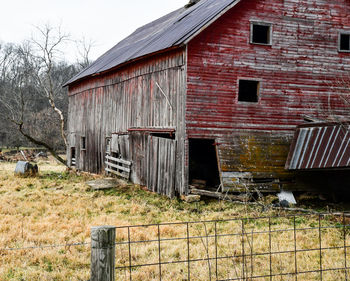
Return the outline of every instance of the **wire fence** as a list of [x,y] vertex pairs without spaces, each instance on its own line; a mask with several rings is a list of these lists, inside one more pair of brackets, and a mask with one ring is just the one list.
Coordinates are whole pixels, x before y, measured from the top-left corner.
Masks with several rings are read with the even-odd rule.
[[116,280],[268,280],[348,280],[349,272],[350,256],[347,252],[350,245],[350,228],[348,215],[315,214],[310,215],[301,215],[206,221],[116,227]]
[[[349,249],[350,245],[350,214],[304,214],[300,215],[249,218],[242,218],[222,220],[156,224],[120,227],[116,227],[115,256],[115,280],[244,280],[348,280],[350,259]],[[68,248],[78,246],[91,246],[90,240],[79,243],[71,243],[51,245],[39,245],[17,248],[0,248],[0,254],[5,254],[13,251],[55,248],[63,247]]]
[[41,249],[56,248],[62,248],[60,247],[68,248],[76,246],[84,246],[91,245],[91,242],[83,242],[81,243],[71,243],[63,244],[45,245],[34,246],[20,247],[15,247],[11,248],[11,247],[4,248],[0,248],[0,252],[12,251],[29,250]]

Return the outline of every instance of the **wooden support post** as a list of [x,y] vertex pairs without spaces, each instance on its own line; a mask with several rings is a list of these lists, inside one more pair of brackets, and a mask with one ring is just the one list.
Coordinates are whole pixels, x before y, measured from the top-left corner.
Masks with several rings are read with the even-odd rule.
[[92,227],[91,230],[91,277],[90,281],[115,281],[115,245],[116,227],[112,226],[101,226],[99,227]]

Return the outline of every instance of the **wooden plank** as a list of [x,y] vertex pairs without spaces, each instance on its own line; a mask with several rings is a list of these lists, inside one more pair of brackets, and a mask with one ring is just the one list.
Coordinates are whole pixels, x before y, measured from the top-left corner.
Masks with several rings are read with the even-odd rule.
[[111,167],[115,168],[119,170],[126,171],[124,172],[130,173],[130,169],[122,166],[111,163],[107,161],[106,160],[105,164]]
[[171,170],[169,182],[172,186],[169,193],[169,197],[171,197],[171,198],[175,196],[176,182],[176,174],[177,168],[176,170],[177,165],[176,160],[176,154],[177,142],[175,141],[174,140],[171,144],[170,156],[169,163]]
[[106,171],[116,175],[120,176],[124,178],[129,179],[129,174],[121,173],[117,171],[110,169],[106,167],[105,169]]
[[147,146],[148,146],[146,150],[146,161],[145,163],[146,167],[144,167],[146,172],[146,185],[149,190],[150,182],[150,168],[149,170],[150,162],[150,146],[149,148],[150,137],[148,137],[147,140]]
[[207,190],[191,188],[190,191],[191,194],[204,196],[216,198],[224,200],[226,199],[236,201],[240,201],[245,202],[249,201],[250,198],[248,194],[247,193],[240,195],[236,195],[218,192],[211,191]]
[[165,190],[165,194],[169,197],[170,197],[171,191],[173,188],[173,184],[170,180],[172,176],[172,165],[175,163],[171,163],[170,160],[171,159],[170,156],[172,149],[172,140],[167,140],[166,143],[166,149],[164,157],[165,157],[164,162],[164,179],[163,183]]
[[163,188],[163,193],[168,196],[169,196],[170,192],[169,192],[172,188],[172,186],[169,181],[169,166],[171,165],[169,162],[169,155],[171,147],[170,148],[171,142],[164,140],[165,144],[164,142],[163,155],[164,155],[163,162],[164,160],[162,167],[163,165],[163,178],[162,182]]
[[151,175],[152,181],[152,185],[153,183],[152,190],[154,192],[158,192],[158,174],[159,176],[158,169],[158,160],[159,162],[158,155],[158,138],[154,137],[152,137],[152,152],[153,162],[151,163],[152,171],[152,177]]
[[110,156],[109,157],[107,154],[106,159],[115,161],[116,162],[121,163],[127,165],[131,165],[132,163],[133,162],[129,161],[119,158],[117,158]]
[[120,153],[118,141],[118,134],[112,134],[110,146],[111,151],[116,153]]
[[158,140],[158,146],[156,151],[155,152],[157,155],[158,160],[157,171],[158,172],[157,179],[157,192],[160,194],[164,194],[163,191],[163,187],[162,180],[164,176],[164,172],[162,168],[164,154],[163,151],[162,139],[158,138],[154,138]]

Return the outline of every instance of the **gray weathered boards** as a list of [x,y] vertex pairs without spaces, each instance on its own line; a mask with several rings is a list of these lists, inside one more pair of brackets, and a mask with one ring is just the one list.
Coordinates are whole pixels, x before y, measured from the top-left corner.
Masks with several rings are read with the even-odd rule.
[[147,161],[148,165],[147,174],[147,185],[148,189],[154,192],[172,197],[175,195],[175,170],[176,172],[175,157],[176,141],[172,139],[169,139],[152,136],[148,136],[148,144],[149,148],[147,152]]

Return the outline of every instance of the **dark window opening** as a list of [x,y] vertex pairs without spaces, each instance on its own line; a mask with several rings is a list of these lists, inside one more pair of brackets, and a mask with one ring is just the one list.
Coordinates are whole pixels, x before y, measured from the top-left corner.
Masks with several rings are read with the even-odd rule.
[[86,150],[86,137],[81,137],[81,150]]
[[76,152],[75,147],[71,147],[71,166],[76,166]]
[[152,136],[163,138],[170,139],[175,139],[175,134],[171,133],[173,134],[167,133],[151,133],[151,137]]
[[259,81],[245,80],[239,80],[239,86],[238,101],[249,102],[258,102],[259,86],[260,82]]
[[273,178],[254,178],[251,180],[255,183],[269,183],[274,182],[275,179]]
[[193,186],[198,189],[212,189],[216,191],[220,184],[220,178],[219,174],[217,157],[216,153],[215,140],[195,139],[189,139],[189,183]]
[[271,27],[270,25],[252,24],[252,28],[251,43],[262,44],[271,44],[271,40],[270,35],[271,31]]
[[343,51],[350,51],[350,34],[340,34],[340,50]]

